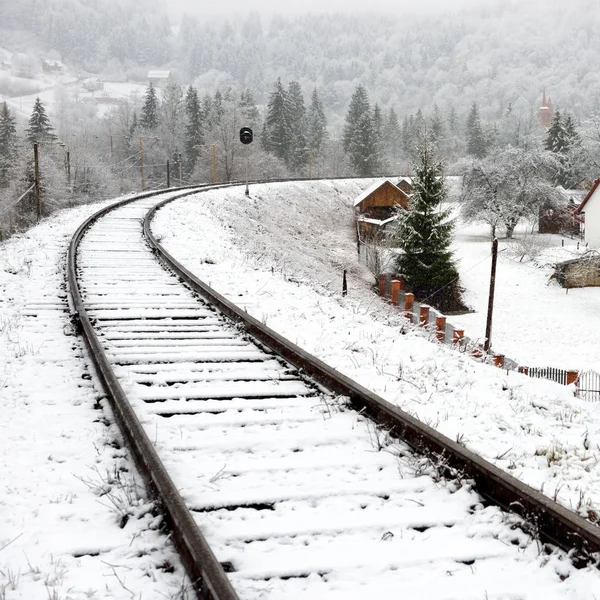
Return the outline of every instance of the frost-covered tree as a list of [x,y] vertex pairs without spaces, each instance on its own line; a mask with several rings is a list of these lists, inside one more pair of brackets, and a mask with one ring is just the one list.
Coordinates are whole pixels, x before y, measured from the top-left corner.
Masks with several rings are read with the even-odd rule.
[[42,141],[53,141],[57,139],[45,109],[39,97],[37,97],[35,101],[32,113],[30,117],[26,131],[26,140],[31,144]]
[[551,153],[537,150],[528,150],[520,148],[506,147],[497,150],[484,159],[475,162],[464,177],[461,214],[463,219],[468,222],[484,222],[490,225],[492,238],[495,237],[497,227],[504,227],[507,238],[512,238],[516,226],[524,218],[537,218],[541,204],[558,198],[558,193],[551,181],[553,174],[557,167],[557,160]]
[[353,93],[345,120],[343,132],[343,148],[349,158],[351,167],[356,175],[366,177],[375,175],[377,169],[373,114],[365,88],[359,84]]
[[150,82],[144,96],[144,103],[141,112],[139,123],[141,127],[147,130],[153,130],[159,125],[159,102],[154,85]]
[[385,124],[383,134],[383,139],[387,161],[394,166],[394,171],[400,159],[402,143],[402,134],[397,114],[393,108],[390,109],[385,119]]
[[287,92],[286,99],[286,105],[287,119],[290,129],[290,147],[289,151],[288,164],[294,172],[299,174],[305,167],[307,159],[307,153],[305,150],[307,147],[306,124],[306,109],[302,89],[300,85],[297,81],[290,81]]
[[314,88],[310,105],[307,114],[307,144],[312,150],[314,156],[318,156],[321,152],[328,138],[327,123],[322,103],[316,88]]
[[0,186],[4,180],[7,167],[13,159],[16,152],[17,143],[16,124],[16,120],[12,115],[6,101],[0,105]]
[[186,130],[185,135],[185,145],[188,173],[193,170],[200,148],[204,143],[203,118],[200,102],[196,88],[190,86],[186,94],[185,101]]
[[287,93],[283,86],[280,78],[278,78],[272,91],[269,96],[267,110],[261,142],[265,150],[273,154],[279,159],[289,165],[292,142],[292,127],[289,121],[290,113],[287,106]]
[[545,148],[555,154],[558,160],[559,167],[555,175],[555,183],[567,188],[577,183],[582,176],[581,159],[580,153],[581,147],[581,139],[577,131],[574,121],[570,115],[565,116],[557,109],[554,114],[544,142]]
[[399,212],[399,222],[394,238],[400,250],[396,264],[397,272],[403,274],[409,287],[418,299],[424,300],[444,311],[456,310],[462,306],[459,290],[458,275],[451,247],[454,226],[449,210],[443,207],[446,194],[442,164],[435,158],[433,146],[429,140],[424,140],[419,147],[419,160],[414,166],[413,188],[414,192],[410,200],[408,210]]
[[473,157],[481,159],[487,154],[487,147],[486,138],[481,123],[477,103],[473,103],[467,121],[466,131],[467,137],[467,153]]

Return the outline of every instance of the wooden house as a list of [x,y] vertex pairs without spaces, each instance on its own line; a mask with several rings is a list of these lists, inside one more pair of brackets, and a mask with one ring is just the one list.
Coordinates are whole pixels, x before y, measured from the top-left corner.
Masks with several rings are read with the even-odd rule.
[[374,183],[355,199],[354,204],[358,235],[361,240],[378,234],[384,231],[389,224],[396,220],[398,208],[408,209],[409,194],[401,189],[388,178]]
[[580,205],[575,211],[575,216],[583,216],[584,220],[584,231],[585,241],[588,246],[593,249],[600,249],[600,177],[594,181],[591,188]]
[[579,235],[582,221],[575,213],[586,194],[585,190],[573,189],[566,190],[559,185],[557,188],[558,193],[557,197],[547,201],[540,205],[538,227],[539,233],[553,234]]

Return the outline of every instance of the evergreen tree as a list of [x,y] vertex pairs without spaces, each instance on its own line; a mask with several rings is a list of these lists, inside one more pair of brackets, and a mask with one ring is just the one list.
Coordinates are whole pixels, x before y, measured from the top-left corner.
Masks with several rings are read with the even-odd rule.
[[312,150],[314,155],[320,154],[328,138],[327,123],[322,104],[316,88],[314,88],[307,116],[307,144]]
[[280,78],[277,78],[274,89],[270,94],[268,103],[263,135],[261,137],[261,141],[265,150],[273,154],[288,165],[291,145],[291,127],[288,121],[289,115],[287,108],[287,94],[283,86]]
[[363,86],[359,84],[352,95],[343,131],[343,148],[349,157],[351,165],[356,175],[366,177],[375,175],[374,160],[375,156],[373,128],[373,117],[366,91]]
[[16,153],[17,142],[16,127],[16,119],[12,116],[9,107],[5,101],[0,107],[0,184],[5,179],[6,171],[10,163],[13,159]]
[[550,125],[544,144],[545,149],[553,153],[558,159],[559,168],[555,176],[554,180],[556,184],[568,188],[581,178],[581,172],[577,155],[577,151],[581,145],[581,140],[571,116],[564,117],[557,108]]
[[255,99],[253,95],[249,90],[246,90],[241,93],[239,104],[241,111],[243,121],[245,125],[250,127],[253,129],[257,129],[260,121],[260,113],[256,105]]
[[41,141],[52,141],[57,139],[55,134],[53,133],[54,129],[51,125],[43,105],[38,96],[35,101],[32,113],[26,131],[26,138],[27,142],[32,144]]
[[372,164],[373,172],[377,174],[382,174],[386,169],[386,162],[384,156],[384,122],[383,115],[379,106],[376,103],[373,110],[373,153]]
[[433,143],[437,146],[439,146],[444,136],[444,128],[443,121],[440,110],[437,104],[434,104],[433,114],[431,117],[429,129],[432,143]]
[[569,140],[564,125],[561,112],[557,109],[554,113],[552,120],[547,132],[546,138],[544,142],[544,146],[546,150],[559,154],[566,153],[569,147]]
[[155,129],[158,125],[159,121],[159,104],[156,92],[152,82],[150,82],[146,91],[144,104],[142,108],[141,115],[139,123],[144,129],[151,130]]
[[398,163],[400,156],[402,140],[402,134],[397,115],[394,109],[390,107],[385,123],[384,135],[383,135],[386,154],[388,159],[395,165]]
[[303,168],[304,170],[308,156],[304,150],[307,146],[306,127],[306,111],[303,94],[300,84],[296,81],[290,81],[287,92],[286,99],[286,109],[290,131],[290,145],[288,162],[290,167],[298,174]]
[[398,245],[402,251],[397,260],[397,271],[405,276],[408,285],[417,298],[427,301],[443,311],[454,310],[461,305],[458,282],[458,274],[452,252],[450,248],[454,225],[450,218],[449,211],[442,208],[446,193],[441,163],[435,158],[432,144],[428,140],[424,140],[419,147],[419,162],[414,165],[413,194],[407,211],[400,215],[399,225],[396,234]]
[[189,173],[193,170],[199,151],[198,147],[204,144],[203,121],[203,117],[197,90],[191,85],[186,93],[185,102],[185,112],[187,121],[186,125],[185,146],[187,161],[187,166]]
[[487,147],[485,135],[482,128],[477,104],[473,103],[471,110],[468,117],[466,130],[467,136],[467,153],[470,155],[480,159],[486,156],[487,152]]

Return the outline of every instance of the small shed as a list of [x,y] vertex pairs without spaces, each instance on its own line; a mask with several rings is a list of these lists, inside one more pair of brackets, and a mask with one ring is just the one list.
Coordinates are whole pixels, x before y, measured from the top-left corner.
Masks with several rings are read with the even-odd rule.
[[553,276],[559,283],[562,287],[569,288],[592,287],[600,287],[600,254],[594,251],[590,251],[580,257],[562,262],[555,265],[555,271]]
[[397,219],[396,213],[399,207],[407,210],[410,196],[387,178],[374,183],[355,199],[354,204],[359,239],[364,240],[382,233],[389,224]]
[[42,68],[44,72],[50,73],[54,72],[58,73],[62,73],[64,70],[64,66],[62,62],[57,60],[47,59],[42,59]]
[[584,216],[584,229],[585,241],[591,249],[600,249],[600,177],[594,181],[591,188],[580,205],[575,211],[575,216]]

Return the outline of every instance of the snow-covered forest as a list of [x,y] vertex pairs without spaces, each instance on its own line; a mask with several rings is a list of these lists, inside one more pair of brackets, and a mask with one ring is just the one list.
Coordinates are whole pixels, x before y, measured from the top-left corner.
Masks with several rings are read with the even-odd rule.
[[[530,163],[544,164],[546,182],[567,187],[598,177],[600,137],[600,73],[591,68],[600,58],[593,32],[600,18],[589,0],[576,0],[566,7],[534,0],[526,3],[505,2],[460,12],[415,16],[331,14],[265,17],[255,13],[223,19],[193,14],[171,24],[161,1],[121,2],[90,0],[28,0],[0,4],[0,208],[4,217],[3,234],[27,225],[34,216],[34,200],[30,193],[15,209],[12,205],[35,183],[31,142],[40,141],[41,214],[64,202],[75,203],[133,189],[166,185],[168,160],[170,183],[271,177],[364,176],[410,173],[420,139],[432,140],[448,174],[474,174],[504,165],[504,172],[514,167],[514,148],[520,149]],[[76,90],[89,79],[129,86],[129,93],[111,96],[101,108]],[[67,75],[41,82],[24,66],[15,77],[15,65],[33,66],[49,59],[63,62]],[[549,129],[539,126],[538,113],[544,89],[552,99],[555,119]],[[148,71],[154,69],[171,72],[171,83],[161,89],[148,85]],[[240,146],[237,135],[242,124],[254,128],[254,144],[249,148]]]

